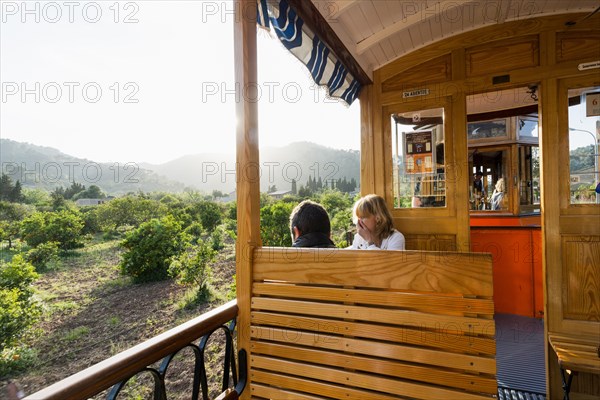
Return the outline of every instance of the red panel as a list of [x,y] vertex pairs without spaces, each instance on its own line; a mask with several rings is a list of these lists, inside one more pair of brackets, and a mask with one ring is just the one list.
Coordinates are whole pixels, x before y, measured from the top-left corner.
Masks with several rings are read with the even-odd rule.
[[[539,316],[536,312],[535,298],[538,293],[534,288],[534,262],[536,250],[532,242],[532,229],[522,228],[506,228],[488,229],[471,228],[471,250],[475,252],[492,252],[493,260],[494,294],[495,312],[500,313],[505,313],[521,315],[530,317]],[[538,251],[541,256],[541,250]]]

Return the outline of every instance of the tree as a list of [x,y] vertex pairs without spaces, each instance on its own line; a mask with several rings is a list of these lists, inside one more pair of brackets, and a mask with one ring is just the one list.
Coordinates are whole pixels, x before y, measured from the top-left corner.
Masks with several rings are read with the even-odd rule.
[[19,236],[21,221],[26,217],[29,212],[28,207],[21,204],[5,202],[0,202],[0,240],[7,240],[10,249],[12,246],[12,240]]
[[33,296],[34,292],[32,284],[38,277],[38,275],[31,264],[26,262],[21,255],[15,255],[9,264],[0,259],[0,354],[6,348],[10,347],[17,343],[27,332],[30,327],[36,322],[40,314],[40,306],[35,301]]
[[153,218],[159,218],[165,215],[167,211],[167,206],[157,201],[136,196],[128,196],[114,199],[102,204],[97,207],[97,215],[101,228],[105,231],[116,231],[119,227],[128,226],[138,227],[142,223],[150,220]]
[[345,209],[349,209],[352,205],[352,201],[348,195],[339,191],[335,190],[327,190],[320,195],[319,201],[329,213],[330,217]]
[[291,186],[291,190],[292,194],[296,195],[297,193],[297,183],[295,179],[292,179]]
[[58,210],[62,209],[66,207],[66,202],[64,196],[64,190],[61,186],[60,188],[56,188],[51,194],[52,204],[52,209],[54,210]]
[[163,280],[169,276],[168,269],[171,262],[171,258],[181,253],[188,246],[189,238],[182,230],[180,223],[170,214],[160,219],[153,219],[143,223],[136,229],[128,233],[121,244],[126,250],[122,257],[120,265],[122,273],[132,277],[137,282],[145,282]]
[[85,186],[81,184],[74,181],[73,181],[70,187],[65,190],[64,191],[63,195],[65,199],[70,199],[74,198],[74,196],[81,192],[85,190]]
[[10,201],[10,200],[12,193],[14,187],[13,186],[12,179],[7,175],[3,173],[1,176],[0,181],[0,201]]
[[192,219],[200,221],[205,231],[212,231],[221,223],[222,219],[221,209],[220,209],[219,205],[211,201],[200,201],[200,202],[192,204],[188,208],[188,212],[192,218]]
[[10,201],[12,202],[19,203],[23,201],[22,187],[21,183],[17,179],[10,195]]
[[82,233],[84,223],[80,212],[76,210],[61,210],[53,212],[38,212],[34,213],[23,220],[21,226],[23,239],[31,246],[35,247],[43,243],[54,241],[59,243],[59,248],[63,250],[78,248],[83,246]]
[[85,190],[80,192],[73,196],[73,200],[82,199],[84,198],[89,199],[101,199],[107,197],[97,185],[92,185],[87,189]]
[[292,211],[296,204],[294,203],[278,202],[268,204],[262,207],[260,211],[261,221],[261,236],[264,246],[291,246],[291,236],[289,226],[289,218]]
[[49,263],[53,261],[58,259],[59,243],[50,241],[50,242],[43,243],[32,249],[28,251],[25,255],[26,261],[30,263],[34,266],[36,271],[44,271]]
[[22,191],[23,195],[23,203],[28,204],[34,205],[40,207],[44,206],[44,207],[49,205],[51,201],[51,198],[48,192],[40,189],[28,189],[26,188]]
[[210,292],[210,284],[212,280],[212,270],[210,265],[215,258],[217,252],[211,248],[209,244],[205,242],[201,242],[174,258],[169,267],[169,274],[176,279],[177,283],[188,286],[196,286],[198,291],[198,299],[208,299]]
[[311,196],[312,194],[312,192],[308,186],[308,185],[305,187],[301,185],[299,190],[298,191],[298,196],[300,196],[302,198],[306,198]]

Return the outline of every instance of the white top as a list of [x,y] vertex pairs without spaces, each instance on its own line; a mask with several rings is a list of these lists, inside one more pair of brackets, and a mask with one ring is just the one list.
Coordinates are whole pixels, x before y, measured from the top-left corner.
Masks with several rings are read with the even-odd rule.
[[349,249],[377,250],[405,250],[405,239],[402,233],[394,229],[391,235],[382,241],[381,247],[378,247],[374,244],[369,246],[368,242],[364,239],[358,234],[355,235],[353,242]]

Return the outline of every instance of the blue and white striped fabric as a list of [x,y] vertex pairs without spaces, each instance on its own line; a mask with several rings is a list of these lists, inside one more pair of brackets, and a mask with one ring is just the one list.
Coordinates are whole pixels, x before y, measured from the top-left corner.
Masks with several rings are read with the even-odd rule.
[[257,0],[257,23],[267,29],[273,28],[276,35],[284,46],[307,67],[316,83],[327,88],[328,96],[335,98],[340,98],[349,105],[358,97],[361,86],[358,81],[336,57],[319,37],[304,25],[304,21],[300,18],[286,0]]

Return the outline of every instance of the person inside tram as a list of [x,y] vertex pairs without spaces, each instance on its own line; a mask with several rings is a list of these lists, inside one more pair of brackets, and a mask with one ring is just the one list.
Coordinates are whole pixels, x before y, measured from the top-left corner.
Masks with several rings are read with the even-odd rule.
[[417,180],[412,198],[411,199],[411,207],[414,208],[422,207],[422,202],[420,196],[420,184],[421,186],[420,178],[417,178]]
[[491,210],[499,210],[504,209],[503,204],[505,193],[505,185],[504,178],[500,178],[496,183],[493,193],[491,197]]
[[290,216],[290,228],[292,239],[292,247],[334,248],[336,247],[334,243],[331,239],[331,226],[329,217],[325,208],[321,205],[310,200],[303,201],[294,208]]
[[370,194],[361,198],[354,204],[353,211],[353,221],[357,228],[357,233],[354,237],[352,245],[347,248],[354,249],[383,250],[405,250],[405,239],[402,233],[394,229],[392,218],[385,201],[382,197],[374,194]]

